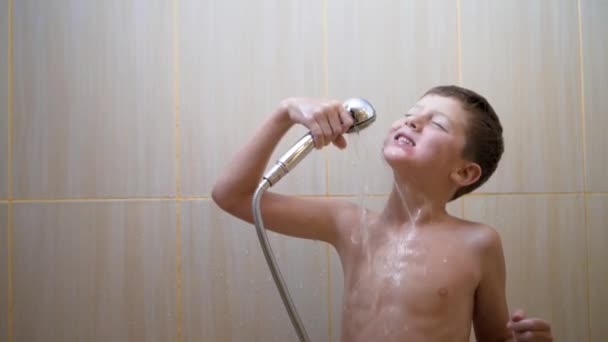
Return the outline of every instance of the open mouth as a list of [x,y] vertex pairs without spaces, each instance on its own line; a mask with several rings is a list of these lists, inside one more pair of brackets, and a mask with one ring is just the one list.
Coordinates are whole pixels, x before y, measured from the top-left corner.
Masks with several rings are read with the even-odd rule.
[[394,139],[400,144],[408,145],[410,146],[414,146],[416,145],[414,141],[409,137],[402,133],[398,133],[395,137]]

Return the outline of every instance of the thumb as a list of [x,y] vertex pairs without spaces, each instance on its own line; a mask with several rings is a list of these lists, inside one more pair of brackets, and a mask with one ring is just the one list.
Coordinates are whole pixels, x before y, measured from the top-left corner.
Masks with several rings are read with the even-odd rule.
[[343,135],[339,135],[332,143],[336,146],[341,149],[343,149],[347,147],[347,143],[346,140]]
[[514,311],[511,317],[511,319],[513,322],[517,322],[523,320],[526,316],[525,317],[525,313],[522,309],[518,309]]

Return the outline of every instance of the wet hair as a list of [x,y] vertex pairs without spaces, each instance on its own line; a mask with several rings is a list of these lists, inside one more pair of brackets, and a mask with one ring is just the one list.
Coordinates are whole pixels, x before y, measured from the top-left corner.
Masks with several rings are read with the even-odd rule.
[[481,167],[481,176],[476,182],[458,189],[450,200],[454,200],[464,195],[473,191],[485,183],[495,171],[504,151],[503,133],[503,129],[497,114],[489,103],[484,97],[473,91],[465,88],[453,85],[446,85],[432,88],[423,95],[437,95],[452,98],[458,100],[461,104],[463,108],[469,115],[466,126],[466,134],[465,145],[463,149],[462,156],[466,159],[476,163]]

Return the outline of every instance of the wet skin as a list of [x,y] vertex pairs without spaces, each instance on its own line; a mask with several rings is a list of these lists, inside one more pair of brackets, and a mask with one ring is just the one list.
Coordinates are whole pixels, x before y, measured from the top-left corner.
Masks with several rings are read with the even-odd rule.
[[351,239],[341,247],[340,255],[344,272],[343,316],[342,323],[342,341],[468,341],[473,311],[475,290],[481,275],[481,267],[476,245],[477,238],[486,229],[458,219],[446,217],[439,222],[431,222],[424,225],[409,224],[398,226],[391,226],[384,222],[378,213],[370,212],[365,216],[365,222],[354,222]]

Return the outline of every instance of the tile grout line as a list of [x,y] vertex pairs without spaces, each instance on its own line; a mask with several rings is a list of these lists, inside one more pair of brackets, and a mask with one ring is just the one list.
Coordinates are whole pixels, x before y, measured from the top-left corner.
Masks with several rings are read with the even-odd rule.
[[7,264],[8,267],[7,272],[8,276],[7,277],[8,284],[7,288],[8,296],[7,310],[8,312],[7,319],[8,341],[11,342],[14,340],[13,321],[14,323],[13,312],[14,305],[13,294],[13,249],[13,211],[12,204],[9,204],[7,210],[7,252],[8,257]]
[[[328,72],[327,41],[327,21],[326,4],[326,0],[322,0],[322,46],[321,51],[322,69],[322,73],[323,91],[322,89],[323,96],[327,97],[329,92],[328,87]],[[328,196],[330,191],[329,186],[329,162],[328,149],[324,148],[323,151],[325,166],[325,195]]]
[[462,43],[461,34],[462,36],[461,27],[461,0],[456,0],[456,10],[457,46],[457,52],[458,74],[458,82],[461,87],[462,85]]
[[[461,33],[462,35],[461,28],[461,5],[460,0],[456,0],[456,20],[457,42],[457,52],[458,74],[458,85],[462,87],[462,44]],[[461,217],[464,218],[465,214],[465,209],[464,198],[461,201],[460,209],[461,213]]]
[[[176,201],[180,202],[189,201],[198,201],[211,200],[211,196],[159,196],[157,197],[152,196],[148,197],[101,197],[81,198],[77,197],[71,198],[36,198],[14,199],[1,199],[0,203],[5,204],[52,203],[96,202],[133,202],[140,201],[144,202],[149,201]],[[484,197],[523,196],[580,196],[584,195],[589,196],[608,196],[608,192],[588,192],[581,191],[577,192],[507,192],[469,193],[466,197]],[[342,198],[347,198],[360,196],[357,194],[327,194],[291,194],[303,198],[325,198],[329,197]],[[384,197],[389,195],[389,193],[371,193],[365,195],[368,197]]]
[[[323,73],[323,94],[327,97],[329,92],[328,59],[328,40],[327,33],[328,29],[327,24],[327,0],[322,0],[322,56],[321,54]],[[326,251],[327,283],[327,301],[328,337],[328,341],[332,342],[333,329],[332,314],[332,300],[331,291],[332,287],[331,268],[331,253],[329,244],[325,245]],[[329,159],[328,152],[326,148],[324,152],[325,162],[325,197],[330,197]]]
[[179,59],[179,40],[180,36],[179,31],[178,17],[179,7],[179,0],[174,0],[172,3],[173,29],[173,56],[174,88],[174,109],[175,123],[174,127],[175,141],[175,177],[176,181],[175,216],[176,223],[175,234],[176,234],[175,245],[176,289],[175,287],[176,301],[176,342],[182,342],[182,337],[182,272],[181,249],[181,211],[180,202],[181,190],[180,167],[180,127],[179,122],[180,118],[179,75],[180,70]]
[[586,257],[587,261],[585,266],[586,278],[587,321],[588,337],[591,338],[592,331],[591,328],[591,313],[590,290],[590,269],[589,265],[590,259],[590,252],[589,248],[590,240],[588,217],[589,212],[588,207],[588,192],[587,162],[586,129],[585,125],[586,121],[585,92],[584,56],[583,45],[583,33],[581,0],[577,0],[578,32],[579,44],[579,48],[580,100],[580,112],[582,143],[582,161],[583,195],[584,219],[586,246]]
[[[211,196],[159,196],[157,197],[152,196],[148,197],[101,197],[81,198],[77,197],[71,198],[36,198],[14,199],[4,199],[0,200],[1,204],[51,203],[93,202],[109,202],[162,201],[177,201],[181,202],[188,201],[196,201],[211,200]],[[608,196],[608,192],[588,192],[581,191],[577,192],[507,192],[469,193],[466,197],[489,197],[518,196],[574,196],[578,195],[595,196]],[[329,197],[342,198],[347,198],[360,196],[357,194],[329,194],[291,194],[294,196],[305,198],[325,198]],[[384,197],[389,195],[389,193],[368,193],[366,197]]]
[[582,195],[586,192],[501,192],[488,192],[486,193],[471,193],[466,196],[476,197],[497,196],[559,196],[578,195]]
[[14,229],[13,224],[13,175],[12,171],[13,153],[12,149],[13,137],[13,109],[14,105],[13,100],[13,0],[8,0],[8,46],[7,51],[8,77],[8,97],[7,101],[8,119],[8,160],[7,164],[8,188],[7,229],[7,295],[7,312],[8,310],[7,318],[8,342],[14,341],[14,320],[13,275],[14,271],[13,248]]
[[[116,198],[108,197],[106,198],[100,197],[98,198],[52,198],[44,199],[46,198],[32,199],[12,199],[11,202],[16,204],[19,203],[69,203],[92,202],[134,202],[139,201],[143,202],[152,201],[168,201],[183,200],[186,198],[166,197],[114,197]],[[202,196],[201,199],[205,199]]]

